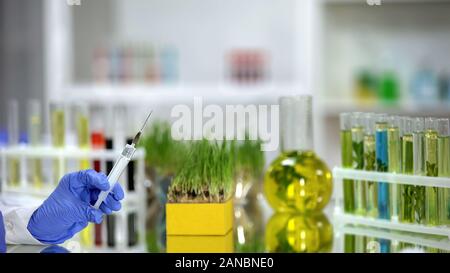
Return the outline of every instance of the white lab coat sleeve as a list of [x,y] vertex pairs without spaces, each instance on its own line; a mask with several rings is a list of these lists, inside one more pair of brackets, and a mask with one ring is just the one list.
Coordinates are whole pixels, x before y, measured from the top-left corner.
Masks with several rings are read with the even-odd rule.
[[16,244],[31,245],[43,245],[42,243],[33,237],[27,228],[29,220],[37,207],[28,207],[10,206],[3,204],[0,200],[0,211],[2,212],[4,220],[6,240],[6,243],[14,245]]

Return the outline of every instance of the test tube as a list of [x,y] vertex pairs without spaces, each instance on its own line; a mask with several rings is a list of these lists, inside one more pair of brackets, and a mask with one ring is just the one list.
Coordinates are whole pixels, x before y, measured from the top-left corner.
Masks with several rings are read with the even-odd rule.
[[[376,147],[376,152],[377,172],[388,172],[388,135],[387,130],[388,128],[387,115],[383,114],[377,114],[375,127],[376,129],[375,137]],[[389,184],[385,182],[380,181],[378,185],[378,217],[382,219],[390,219]]]
[[[18,104],[17,100],[10,100],[8,104],[8,142],[9,146],[17,146],[19,143],[19,131]],[[20,184],[20,159],[15,156],[11,156],[8,161],[8,184],[13,187],[18,187]]]
[[[78,104],[74,106],[75,114],[76,127],[77,135],[77,139],[78,145],[80,149],[88,150],[90,147],[90,142],[89,119],[89,107],[85,104]],[[91,164],[90,165],[89,159],[81,159],[80,164],[80,169],[82,170],[89,169]]]
[[[425,155],[424,153],[426,175],[429,176],[434,177],[438,176],[438,153],[437,151],[438,145],[437,118],[426,118],[425,121]],[[438,187],[426,187],[425,192],[425,217],[427,225],[437,225],[439,221],[438,202]]]
[[[414,174],[413,155],[413,119],[407,117],[403,119],[403,124],[402,129],[403,133],[402,138],[402,155],[401,159],[402,165],[402,174],[412,175]],[[400,194],[399,199],[399,221],[406,223],[414,223],[415,186],[409,185],[400,185],[399,190]]]
[[[352,154],[353,168],[359,170],[364,170],[364,117],[363,113],[357,112],[352,114],[351,119],[352,126],[351,130],[352,134]],[[366,211],[366,198],[365,187],[363,181],[354,181],[355,207],[355,213],[359,215],[365,215]]]
[[[450,177],[450,140],[449,119],[444,118],[437,120],[438,142],[438,177]],[[450,225],[450,190],[447,188],[438,188],[438,200],[439,222],[440,225]]]
[[[424,118],[418,117],[413,119],[413,161],[414,175],[425,175],[425,163],[424,159],[425,147],[425,122]],[[414,199],[415,206],[414,207],[414,222],[416,223],[423,224],[425,220],[425,186],[415,186],[414,189],[415,190]]]
[[[51,126],[51,139],[53,147],[58,148],[63,148],[66,143],[66,126],[65,107],[63,103],[59,103],[55,102],[55,103],[50,104]],[[65,171],[65,161],[62,159],[55,159],[53,165],[53,183],[57,184]]]
[[[395,173],[401,173],[401,137],[400,133],[401,129],[402,118],[398,116],[390,116],[388,119],[388,128],[387,132],[388,146],[388,172]],[[389,196],[390,204],[390,216],[396,218],[398,215],[399,189],[399,184],[390,184],[389,188],[390,198]]]
[[[369,171],[376,171],[375,133],[375,117],[376,117],[374,113],[366,113],[364,119],[364,170]],[[366,181],[367,209],[367,215],[371,217],[378,217],[378,183],[374,181]]]
[[[344,168],[352,168],[353,163],[352,152],[352,142],[351,119],[351,113],[340,113],[340,124],[341,130],[340,134],[341,144],[341,163]],[[353,213],[355,208],[354,195],[354,180],[344,179],[343,183],[344,203],[344,211],[347,213]]]
[[[28,124],[29,138],[29,142],[31,147],[36,148],[42,144],[42,116],[41,105],[39,100],[30,100],[28,104],[29,114]],[[38,158],[30,159],[31,169],[31,178],[30,180],[35,188],[39,189],[42,188],[43,184],[42,164],[42,160]]]

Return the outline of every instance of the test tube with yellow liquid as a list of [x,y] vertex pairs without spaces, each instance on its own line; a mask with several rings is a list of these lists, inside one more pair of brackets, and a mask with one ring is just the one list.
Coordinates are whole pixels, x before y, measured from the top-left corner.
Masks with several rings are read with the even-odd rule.
[[[449,119],[437,119],[438,141],[438,177],[450,177],[450,128]],[[446,188],[438,188],[438,202],[439,220],[439,224],[442,225],[450,226],[450,189]]]
[[[52,145],[56,148],[64,148],[65,145],[66,131],[65,108],[63,103],[53,103],[50,105],[51,123],[51,131]],[[64,159],[55,159],[53,165],[53,183],[58,184],[60,179],[65,171],[65,164]]]
[[[89,118],[89,107],[84,104],[75,105],[74,110],[75,125],[77,134],[77,143],[80,149],[84,150],[88,150],[90,147],[90,141]],[[94,243],[94,225],[90,223],[87,227],[80,232],[80,236],[81,244],[85,247],[92,247]],[[85,170],[91,168],[90,160],[87,158],[81,158],[79,165],[80,170]]]
[[[42,128],[42,118],[41,105],[39,100],[30,100],[28,104],[29,116],[28,122],[28,126],[30,142],[30,146],[34,148],[41,146]],[[30,181],[31,181],[34,188],[41,189],[43,186],[42,161],[43,160],[36,158],[32,158],[34,159],[30,159],[31,173]]]
[[[10,100],[8,104],[8,143],[10,147],[18,146],[19,140],[19,131],[18,108],[18,104],[17,100]],[[20,184],[20,158],[13,156],[8,158],[7,162],[8,170],[8,176],[7,181],[9,186],[14,187],[18,187]]]

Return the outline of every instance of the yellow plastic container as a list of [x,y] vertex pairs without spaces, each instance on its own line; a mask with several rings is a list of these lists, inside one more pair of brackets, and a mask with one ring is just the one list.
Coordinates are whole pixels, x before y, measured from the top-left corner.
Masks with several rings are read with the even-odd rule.
[[193,235],[168,235],[167,238],[167,249],[166,249],[168,253],[234,253],[234,247],[233,232],[230,230],[226,235],[222,236],[215,236]]
[[166,203],[166,229],[167,235],[179,235],[220,236],[227,235],[233,226],[233,203],[231,199],[223,203]]

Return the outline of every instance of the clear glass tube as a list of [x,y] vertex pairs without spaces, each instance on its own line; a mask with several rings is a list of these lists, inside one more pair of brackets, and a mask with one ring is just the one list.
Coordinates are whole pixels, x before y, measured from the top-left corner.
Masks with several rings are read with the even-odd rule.
[[[369,171],[376,171],[376,165],[375,130],[375,113],[369,113],[365,115],[364,120],[365,129],[364,132],[364,170]],[[366,181],[365,184],[366,188],[367,202],[367,215],[371,217],[378,217],[378,183],[375,181]]]
[[[438,177],[450,177],[450,140],[449,119],[437,119],[438,143]],[[438,200],[439,222],[440,225],[450,225],[450,190],[447,188],[438,188]]]
[[[395,173],[401,173],[401,143],[400,134],[401,128],[402,118],[398,116],[391,116],[388,120],[388,128],[387,132],[388,146],[388,172]],[[400,192],[399,185],[395,184],[389,184],[390,215],[394,218],[398,216],[398,212],[399,192]]]
[[[377,172],[388,172],[388,135],[387,130],[388,128],[387,115],[382,114],[378,114],[376,118],[376,131],[375,136],[376,148],[376,152]],[[384,182],[380,181],[378,185],[378,217],[382,219],[390,219],[389,196],[389,184]]]
[[[356,112],[352,114],[351,119],[352,126],[351,130],[352,134],[352,165],[353,169],[362,170],[364,169],[364,117],[363,113]],[[366,193],[365,191],[366,187],[362,181],[354,181],[355,205],[355,213],[359,215],[365,215],[366,211]]]
[[[413,119],[409,118],[403,118],[403,126],[402,130],[403,134],[401,139],[402,141],[402,156],[401,160],[402,164],[402,174],[412,175],[414,174],[413,157]],[[414,216],[415,192],[415,186],[409,185],[400,185],[399,210],[399,221],[407,223],[413,223],[415,218]]]
[[[418,118],[413,119],[413,166],[415,175],[425,175],[425,162],[424,158],[425,148],[425,122],[424,118]],[[423,224],[425,220],[425,186],[415,186],[414,188],[415,192],[414,196],[414,220],[416,223]]]
[[[29,140],[31,147],[39,147],[42,143],[42,115],[41,104],[39,100],[30,100],[28,103],[29,116],[28,120]],[[31,174],[30,180],[35,188],[42,188],[43,186],[42,160],[37,158],[30,160],[31,170],[30,176]]]
[[[351,119],[351,113],[340,113],[340,125],[341,129],[340,133],[341,145],[341,161],[342,167],[347,168],[352,168],[353,163],[352,154],[352,142]],[[354,180],[345,179],[343,182],[344,206],[344,211],[347,213],[353,213],[355,208],[354,195]]]
[[[426,118],[425,121],[425,151],[424,155],[425,161],[425,167],[426,175],[429,176],[434,177],[438,176],[438,154],[437,149],[438,141],[437,122],[437,118]],[[437,225],[439,221],[438,202],[438,187],[426,187],[425,192],[425,214],[426,224],[431,225]]]
[[[50,103],[51,129],[51,135],[52,145],[56,148],[63,148],[66,143],[66,118],[65,111],[66,111],[64,103]],[[64,160],[55,159],[53,165],[53,183],[57,184],[62,175],[65,171],[65,164]]]
[[[9,146],[17,146],[19,143],[19,116],[18,118],[19,113],[18,104],[17,100],[10,100],[8,103],[8,119],[7,123],[8,129],[8,142]],[[20,159],[14,156],[9,158],[7,161],[8,169],[8,184],[13,187],[16,187],[20,185]]]
[[[77,136],[77,142],[80,149],[90,149],[90,139],[89,116],[89,109],[87,105],[83,104],[78,104],[74,106],[75,116],[74,114],[75,119]],[[80,169],[82,170],[89,169],[91,165],[89,159],[80,159]]]

